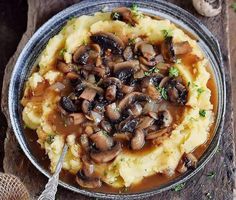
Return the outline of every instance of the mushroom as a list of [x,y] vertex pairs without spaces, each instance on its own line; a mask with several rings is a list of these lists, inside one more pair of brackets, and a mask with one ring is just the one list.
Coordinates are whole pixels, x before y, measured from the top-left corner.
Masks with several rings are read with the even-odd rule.
[[105,113],[108,118],[112,121],[117,121],[120,117],[121,115],[119,111],[119,106],[118,108],[115,102],[114,103],[107,105],[106,108]]
[[81,113],[73,113],[69,114],[69,117],[71,121],[74,125],[78,125],[82,123],[86,120],[85,116]]
[[103,129],[107,132],[109,132],[107,133],[111,132],[112,128],[111,124],[107,121],[103,119],[100,123],[100,125],[102,128]]
[[148,95],[138,92],[133,92],[129,94],[128,94],[119,102],[118,107],[119,107],[121,112],[128,106],[134,103],[135,102],[149,101],[150,99]]
[[117,141],[130,141],[131,137],[132,139],[132,134],[129,132],[117,132],[119,133],[115,133],[113,136],[113,139]]
[[149,95],[152,100],[160,100],[162,97],[160,93],[156,88],[154,85],[149,85],[146,89],[146,93]]
[[103,50],[104,51],[108,49],[111,49],[112,53],[117,54],[121,54],[124,48],[124,44],[122,40],[118,37],[111,33],[101,32],[97,32],[90,36],[90,39],[95,43],[99,44],[100,46]]
[[160,89],[161,88],[164,88],[166,84],[167,84],[170,79],[171,78],[167,76],[163,78],[159,84]]
[[163,135],[164,134],[169,132],[171,130],[169,128],[166,128],[159,130],[148,133],[146,137],[146,140],[152,140],[157,138]]
[[133,73],[139,70],[139,62],[136,60],[128,60],[130,61],[121,62],[123,63],[118,63],[114,65],[114,69],[113,69],[115,77],[122,81],[125,81],[133,75]]
[[90,153],[90,157],[93,158],[91,159],[98,163],[105,163],[110,161],[114,159],[121,151],[122,150],[120,142],[116,142],[116,143],[111,149],[104,151],[100,151],[92,149]]
[[176,60],[176,58],[174,48],[173,41],[173,37],[166,37],[164,41],[162,42],[161,47],[161,53],[164,59],[164,60],[172,62],[175,62]]
[[152,125],[153,124],[155,120],[152,118],[148,116],[144,116],[146,117],[141,118],[141,120],[137,127],[137,128],[141,129],[145,129]]
[[91,101],[89,102],[93,101],[93,100],[96,95],[96,90],[95,90],[91,88],[85,88],[81,95],[78,97],[89,101]]
[[72,67],[64,62],[60,61],[58,61],[57,64],[57,69],[64,73],[67,73],[73,70]]
[[187,169],[192,169],[196,168],[197,160],[197,158],[191,153],[184,153],[181,160],[180,160],[178,165],[176,169],[179,173],[183,173],[187,171]]
[[134,150],[138,150],[142,148],[144,146],[145,142],[145,135],[142,129],[137,129],[136,128],[135,133],[132,139],[131,140],[131,148]]
[[193,5],[195,9],[196,9],[198,13],[204,16],[208,17],[212,17],[217,15],[221,12],[222,8],[222,4],[221,2],[223,1],[217,0],[213,0],[209,1],[205,0],[192,0]]
[[132,14],[130,9],[125,7],[118,7],[120,8],[116,8],[112,10],[111,16],[112,20],[119,20],[129,24],[133,26],[135,26],[136,22],[132,17]]
[[183,41],[185,42],[179,42],[174,44],[174,49],[175,55],[181,55],[189,53],[192,51],[192,47],[190,45],[188,41]]
[[77,84],[74,90],[77,96],[79,96],[82,92],[84,89],[84,84],[80,81],[82,80],[78,79]]
[[84,155],[83,157],[82,155],[82,161],[83,165],[82,166],[82,170],[83,174],[87,177],[91,177],[93,175],[94,171],[94,165],[89,161],[88,157]]
[[112,137],[111,137],[104,131],[99,131],[96,133],[91,135],[90,138],[95,144],[96,148],[100,150],[101,151],[105,151],[109,149],[113,146],[113,141]]
[[135,89],[135,87],[130,86],[126,85],[122,85],[121,90],[120,91],[125,94],[128,94],[134,91]]
[[82,134],[80,137],[80,143],[83,150],[87,152],[89,149],[89,142],[88,135],[86,134]]
[[99,178],[86,177],[83,173],[82,171],[79,171],[76,176],[76,182],[81,186],[85,188],[97,188],[101,187],[102,183]]
[[96,91],[96,93],[100,94],[101,96],[104,92],[104,90],[102,88],[95,85],[87,81],[83,80],[82,82],[84,85],[84,87],[90,88]]
[[158,117],[157,124],[161,126],[162,127],[169,127],[173,121],[173,119],[169,111],[167,109],[162,111],[161,110],[158,114]]
[[123,56],[126,61],[131,60],[133,58],[133,54],[132,47],[131,46],[127,46],[124,50],[123,52]]
[[163,79],[163,75],[159,73],[155,73],[149,76],[144,77],[141,82],[141,86],[142,88],[146,88],[150,85],[153,85],[158,86],[159,84]]
[[116,98],[116,92],[117,90],[116,85],[111,85],[106,89],[105,98],[109,101],[114,101]]
[[149,61],[153,59],[154,59],[154,58],[156,54],[156,53],[152,45],[147,43],[148,42],[142,41],[141,41],[135,44],[135,52],[141,51],[140,52],[144,58],[148,60]]
[[141,115],[142,111],[142,106],[138,103],[133,104],[135,105],[131,105],[130,109],[128,111],[130,115],[134,117],[139,117],[137,116]]
[[122,84],[120,80],[118,78],[112,77],[107,77],[109,78],[105,78],[102,82],[103,87],[107,87],[111,85],[116,85],[118,89],[119,88],[120,88]]
[[73,61],[78,64],[83,65],[90,64],[94,64],[99,56],[100,56],[101,49],[100,49],[99,45],[95,44],[90,44],[92,45],[82,45],[76,49],[76,50],[73,55]]
[[122,132],[133,132],[138,123],[138,119],[137,118],[133,118],[133,116],[130,116],[121,122],[120,123],[118,126],[119,131]]
[[75,105],[72,100],[68,97],[64,96],[62,96],[59,102],[60,107],[63,108],[66,112],[71,113],[76,112],[77,110],[76,106]]
[[83,113],[87,114],[90,110],[91,106],[90,102],[87,100],[83,100],[81,107],[81,108],[83,112]]
[[142,56],[139,56],[139,60],[141,64],[142,63],[144,65],[151,67],[155,66],[157,63],[155,60],[148,60]]

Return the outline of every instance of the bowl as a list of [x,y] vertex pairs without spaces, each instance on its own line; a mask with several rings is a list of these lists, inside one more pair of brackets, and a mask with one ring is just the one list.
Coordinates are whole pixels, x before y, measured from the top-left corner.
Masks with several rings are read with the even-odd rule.
[[11,124],[17,139],[22,149],[27,157],[38,170],[49,178],[51,175],[39,162],[37,158],[32,152],[23,130],[23,123],[21,115],[22,109],[20,101],[24,87],[25,80],[29,77],[31,71],[34,64],[50,38],[59,32],[61,28],[65,25],[66,21],[72,17],[84,15],[90,15],[105,8],[111,11],[113,7],[125,6],[129,7],[135,2],[138,6],[140,11],[150,15],[159,16],[157,17],[168,19],[189,33],[196,38],[200,47],[210,62],[217,87],[218,104],[216,117],[216,121],[214,129],[214,135],[207,149],[202,156],[199,161],[196,169],[190,170],[166,184],[148,191],[138,193],[122,194],[114,194],[95,192],[75,187],[63,181],[59,181],[59,185],[72,191],[92,197],[119,199],[130,199],[148,197],[168,190],[186,181],[195,175],[198,171],[204,167],[206,163],[210,160],[216,151],[220,140],[224,121],[226,96],[225,78],[224,74],[222,57],[219,45],[217,40],[207,28],[196,18],[184,10],[170,3],[158,0],[152,1],[151,5],[149,0],[108,0],[90,0],[86,1],[83,1],[68,8],[62,11],[53,17],[42,26],[32,37],[28,42],[21,53],[17,61],[12,74],[9,87],[8,100],[8,105]]

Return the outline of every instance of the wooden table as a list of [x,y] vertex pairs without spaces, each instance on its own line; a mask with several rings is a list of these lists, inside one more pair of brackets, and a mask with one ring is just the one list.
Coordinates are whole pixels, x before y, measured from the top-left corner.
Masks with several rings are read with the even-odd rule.
[[[227,86],[227,103],[226,120],[224,128],[224,132],[220,147],[220,150],[206,166],[203,170],[202,170],[191,180],[187,182],[185,187],[182,191],[178,192],[169,191],[148,199],[189,199],[193,200],[204,199],[210,199],[208,198],[223,200],[233,199],[234,177],[234,172],[235,168],[234,163],[234,147],[231,96],[232,96],[231,87],[231,82],[229,62],[228,31],[228,14],[229,2],[224,1],[222,13],[219,16],[211,18],[205,18],[197,15],[192,6],[190,1],[173,0],[169,0],[192,13],[202,20],[202,21],[217,37],[221,45],[225,67]],[[7,137],[5,143],[5,151],[4,168],[5,172],[12,173],[20,177],[30,191],[33,200],[35,199],[43,188],[46,182],[46,178],[37,171],[28,160],[20,149],[18,144],[10,129],[7,133]],[[74,0],[65,1],[61,0],[42,1],[32,0],[28,0],[29,5],[28,9],[28,21],[27,32],[24,34],[15,54],[9,62],[6,68],[3,89],[2,105],[4,113],[7,115],[7,111],[6,98],[8,81],[12,69],[20,51],[29,38],[39,26],[54,14],[66,7],[78,1]],[[70,192],[60,187],[56,199],[89,199],[89,198],[76,194]],[[214,178],[210,179],[206,175],[207,173],[213,171],[217,173]]]

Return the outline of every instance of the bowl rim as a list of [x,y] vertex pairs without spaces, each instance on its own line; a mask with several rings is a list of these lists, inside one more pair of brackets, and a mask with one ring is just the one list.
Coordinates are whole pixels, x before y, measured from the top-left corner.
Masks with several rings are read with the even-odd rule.
[[[181,19],[183,23],[180,28],[189,29],[198,36],[205,37],[204,42],[208,48],[210,54],[208,58],[211,62],[213,59],[215,63],[211,63],[212,66],[217,74],[218,83],[217,87],[221,88],[218,95],[219,100],[218,105],[218,122],[216,126],[215,134],[205,153],[201,157],[201,161],[195,170],[188,170],[188,172],[159,187],[146,191],[138,192],[129,194],[124,193],[120,194],[114,193],[107,193],[97,192],[75,187],[60,180],[58,184],[72,191],[91,197],[119,199],[127,198],[128,199],[148,197],[168,190],[188,180],[201,170],[212,157],[215,153],[218,147],[224,123],[225,116],[226,88],[224,66],[219,44],[217,39],[212,34],[200,21],[200,20],[181,8],[171,3],[160,0],[153,0],[152,6],[151,8],[148,1],[136,0],[135,1],[129,0],[112,0],[108,1],[104,0],[89,0],[85,1],[82,1],[63,10],[51,18],[38,29],[27,43],[19,56],[12,72],[9,88],[8,97],[8,108],[10,117],[10,121],[17,140],[25,154],[34,166],[43,174],[49,178],[52,175],[42,167],[37,162],[26,145],[22,135],[24,134],[20,129],[19,119],[16,119],[18,110],[14,106],[14,98],[15,87],[19,80],[16,79],[16,75],[20,67],[25,66],[22,62],[24,56],[30,53],[26,50],[33,47],[39,36],[42,40],[42,35],[46,30],[51,29],[52,31],[50,37],[58,31],[58,27],[54,30],[52,25],[54,25],[61,20],[65,22],[77,11],[84,9],[88,9],[100,5],[114,4],[115,6],[110,7],[115,7],[118,5],[130,5],[136,2],[142,12],[151,13],[151,9],[153,13],[163,14],[161,9],[165,9],[169,11],[165,14],[168,19],[168,12],[177,11],[179,16],[178,23],[174,19],[170,21],[179,25]],[[203,31],[205,35],[200,32]]]

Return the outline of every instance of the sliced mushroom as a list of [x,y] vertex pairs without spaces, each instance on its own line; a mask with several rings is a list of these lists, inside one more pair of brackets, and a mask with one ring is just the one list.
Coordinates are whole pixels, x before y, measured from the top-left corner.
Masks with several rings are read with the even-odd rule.
[[135,132],[134,136],[131,140],[131,148],[134,150],[138,150],[142,148],[144,146],[145,142],[145,135],[142,129],[137,129]]
[[117,141],[130,141],[132,137],[132,134],[129,132],[119,132],[117,134],[116,132],[113,136],[113,139]]
[[184,161],[186,167],[189,168],[196,168],[197,162],[197,158],[191,153],[184,153],[183,157],[183,161]]
[[119,88],[120,88],[122,84],[120,80],[118,78],[112,77],[107,77],[109,78],[105,78],[102,82],[103,87],[107,87],[111,85],[116,85],[118,89]]
[[136,22],[133,18],[132,15],[131,10],[129,8],[125,7],[121,7],[113,9],[112,14],[111,12],[111,16],[112,20],[119,20],[129,24],[133,26],[135,26]]
[[133,57],[133,51],[131,46],[127,46],[124,50],[123,52],[123,56],[126,61],[131,60]]
[[173,37],[166,37],[164,41],[162,42],[161,47],[161,53],[165,61],[175,62],[176,60],[176,58],[174,48],[173,41]]
[[133,116],[131,116],[127,118],[121,122],[120,123],[118,127],[119,131],[122,132],[133,132],[138,123],[138,119],[137,118],[133,118]]
[[149,95],[151,99],[156,100],[160,100],[162,97],[159,91],[160,90],[156,90],[158,89],[153,85],[149,85],[146,89],[146,93]]
[[127,107],[135,102],[149,101],[150,99],[148,95],[138,92],[133,92],[129,94],[128,94],[119,102],[118,106],[120,109],[120,111],[122,111]]
[[113,54],[121,54],[124,48],[124,44],[122,40],[118,37],[111,33],[102,32],[98,32],[89,37],[92,41],[100,45],[100,46],[104,51],[108,49],[111,49]]
[[152,125],[154,123],[154,119],[148,116],[144,116],[146,117],[141,118],[141,120],[138,126],[136,126],[140,129],[145,129]]
[[89,148],[89,142],[88,135],[86,134],[82,134],[80,137],[80,143],[84,151],[88,152]]
[[106,89],[105,98],[109,101],[114,101],[116,98],[116,92],[117,90],[116,85],[111,85]]
[[218,0],[213,0],[209,1],[205,0],[192,0],[193,5],[195,9],[196,9],[198,13],[204,16],[211,17],[218,15],[221,12],[222,8],[222,1]]
[[120,117],[121,115],[119,111],[120,110],[119,107],[117,107],[115,102],[106,106],[106,110],[105,113],[108,118],[112,121],[117,121]]
[[142,114],[142,106],[138,103],[134,103],[136,104],[132,105],[128,111],[131,116],[136,117],[137,117]]
[[92,176],[94,172],[94,165],[89,161],[88,157],[84,155],[83,157],[82,155],[82,161],[83,165],[82,166],[82,170],[83,174],[87,177],[92,177]]
[[157,138],[163,135],[164,134],[169,132],[171,130],[169,128],[166,128],[152,132],[148,133],[146,137],[146,140],[152,140]]
[[80,98],[90,101],[90,102],[93,101],[93,100],[96,95],[96,91],[94,89],[90,88],[85,88],[81,95],[80,94]]
[[149,61],[151,60],[155,57],[156,53],[152,45],[147,43],[148,42],[142,41],[143,42],[138,42],[135,46],[136,53],[138,49],[139,50],[143,56],[143,57]]
[[102,183],[99,178],[94,178],[86,177],[83,173],[82,171],[79,171],[76,176],[76,181],[81,187],[88,188],[97,188],[101,187]]
[[57,69],[64,73],[67,73],[73,70],[73,68],[69,65],[61,61],[58,61],[57,65]]
[[144,65],[151,67],[155,66],[157,63],[155,60],[148,60],[142,56],[140,56],[139,59],[140,63],[142,63]]
[[76,106],[75,105],[71,99],[68,97],[64,96],[62,97],[61,98],[59,104],[66,112],[71,113],[76,112],[77,110]]
[[174,44],[174,49],[175,55],[180,55],[190,53],[192,51],[192,47],[190,45],[188,41],[183,41],[185,42],[179,42]]
[[91,109],[91,105],[89,101],[87,100],[83,100],[81,107],[81,108],[83,112],[83,113],[87,114],[90,110]]
[[153,85],[158,86],[159,84],[163,79],[163,75],[159,73],[154,73],[156,74],[153,74],[149,76],[143,78],[141,83],[141,87],[143,88],[147,88],[149,85]]
[[84,115],[85,114],[79,113],[72,113],[68,115],[70,116],[69,117],[71,121],[74,125],[78,125],[84,122],[86,119]]
[[164,88],[166,84],[167,84],[170,79],[170,77],[164,77],[161,81],[159,85],[160,88]]
[[102,128],[103,129],[107,132],[110,133],[112,129],[112,128],[111,124],[107,121],[103,119],[100,123],[100,124]]
[[129,60],[131,61],[127,61],[120,63],[118,63],[114,65],[114,71],[113,69],[115,77],[122,81],[125,81],[133,75],[134,73],[135,72],[139,70],[139,62],[136,60]]
[[158,124],[162,126],[163,127],[168,127],[172,124],[173,120],[173,118],[168,110],[162,110],[164,111],[160,111],[158,114],[159,118],[158,120]]
[[100,131],[96,133],[91,135],[90,138],[95,144],[96,148],[100,150],[101,151],[105,151],[109,149],[113,146],[113,141],[112,137],[110,137],[107,133],[103,131]]
[[95,162],[100,163],[105,163],[110,161],[114,159],[121,151],[122,150],[120,142],[116,142],[116,143],[111,149],[104,151],[91,150],[90,155],[90,156]]
[[97,93],[101,95],[103,95],[104,91],[102,88],[90,83],[90,82],[83,80],[82,82],[84,86],[85,87],[95,90],[96,92]]
[[120,90],[122,93],[127,94],[128,94],[134,91],[135,89],[135,87],[130,86],[126,85],[122,85],[121,89]]

